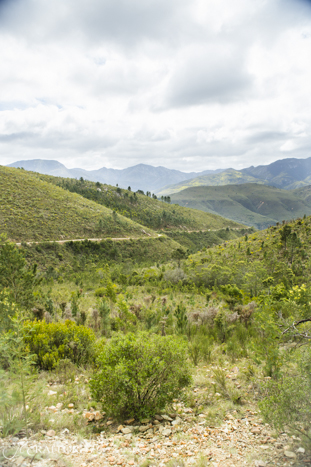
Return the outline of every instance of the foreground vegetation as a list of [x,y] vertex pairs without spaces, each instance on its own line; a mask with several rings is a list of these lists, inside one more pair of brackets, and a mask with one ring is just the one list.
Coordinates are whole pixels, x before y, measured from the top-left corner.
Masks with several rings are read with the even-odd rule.
[[[201,415],[208,424],[218,425],[228,413],[237,418],[248,410],[259,411],[276,430],[284,430],[297,435],[307,446],[311,439],[310,424],[311,388],[310,369],[311,359],[309,326],[311,308],[310,265],[311,243],[310,239],[311,219],[306,217],[259,232],[254,232],[186,257],[168,258],[167,262],[156,261],[144,266],[133,261],[104,263],[104,254],[99,261],[96,254],[79,256],[79,245],[61,272],[35,266],[31,253],[36,245],[18,249],[3,239],[0,250],[0,265],[1,385],[0,416],[3,436],[25,430],[60,430],[65,427],[87,436],[103,430],[108,417],[120,422],[129,416],[139,421],[158,412],[176,412],[182,405]],[[51,421],[46,404],[46,384],[53,384],[64,405],[73,404],[75,412],[61,411]],[[85,424],[83,410],[101,411],[98,420]],[[74,243],[67,247],[74,252]]]

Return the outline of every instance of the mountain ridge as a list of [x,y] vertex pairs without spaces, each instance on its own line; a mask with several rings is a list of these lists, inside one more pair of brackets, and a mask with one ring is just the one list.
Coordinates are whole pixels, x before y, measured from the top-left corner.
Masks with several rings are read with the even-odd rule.
[[164,187],[156,194],[166,196],[183,190],[190,187],[201,186],[213,186],[252,183],[274,186],[278,188],[289,190],[309,185],[311,184],[311,157],[304,159],[300,159],[290,158],[279,160],[267,165],[263,165],[255,167],[253,166],[239,170],[230,168],[222,171],[221,173],[202,175],[189,180],[184,181]]
[[78,178],[82,177],[93,182],[99,182],[111,185],[118,185],[126,190],[130,186],[135,191],[139,189],[146,191],[151,191],[156,192],[165,185],[176,183],[202,175],[213,173],[218,173],[223,169],[210,170],[206,170],[202,172],[194,172],[188,173],[172,169],[168,169],[162,166],[155,167],[150,165],[141,163],[124,169],[114,169],[103,167],[96,170],[87,170],[79,168],[68,169],[63,163],[53,160],[32,159],[34,160],[20,160],[8,165],[8,167],[19,168],[23,168],[26,170],[48,175],[59,176],[66,178]]

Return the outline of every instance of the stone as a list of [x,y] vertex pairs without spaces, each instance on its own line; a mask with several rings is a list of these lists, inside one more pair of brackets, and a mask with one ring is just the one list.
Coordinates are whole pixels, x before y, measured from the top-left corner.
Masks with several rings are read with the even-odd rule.
[[153,422],[154,425],[160,425],[161,423],[159,421],[155,419]]
[[57,394],[57,392],[52,390],[51,389],[48,393],[48,396],[52,396]]
[[56,434],[57,433],[53,430],[49,430],[46,432],[46,436],[50,437],[54,437]]
[[265,462],[261,460],[256,460],[255,463],[255,467],[266,467],[266,462]]
[[179,418],[175,418],[177,419],[173,420],[171,424],[173,425],[171,426],[175,426],[178,425],[182,423],[182,420]]
[[172,418],[167,415],[162,415],[162,418],[167,421],[171,421],[169,422],[173,421]]
[[169,429],[165,429],[162,431],[162,435],[165,436],[170,436],[172,432],[171,429],[167,428]]
[[163,421],[163,417],[160,415],[155,415],[155,419],[159,421]]
[[299,447],[296,452],[300,454],[304,454],[305,453],[305,449],[301,447]]
[[57,408],[55,406],[51,406],[47,408],[47,410],[54,413],[55,412],[57,412]]
[[132,434],[131,433],[127,433],[129,434],[124,435],[124,439],[129,440],[132,438]]
[[254,427],[253,429],[252,427],[251,433],[255,434],[259,434],[261,433],[261,429],[258,427]]
[[144,426],[140,426],[139,429],[140,432],[144,432],[148,430],[149,428],[149,426],[143,425]]
[[124,422],[124,423],[128,425],[130,425],[136,420],[132,418],[127,420]]
[[142,419],[141,422],[143,424],[148,424],[150,421],[150,419],[149,419],[145,418],[147,419]]
[[96,411],[95,414],[95,420],[97,421],[103,419],[103,415],[98,411]]
[[121,432],[123,428],[123,425],[119,425],[116,431],[119,432]]
[[294,459],[296,458],[296,454],[294,452],[290,451],[284,451],[284,455],[289,458]]
[[94,413],[86,412],[88,413],[84,414],[84,416],[88,421],[92,421],[95,420],[95,415]]
[[73,403],[69,403],[71,404],[68,404],[68,408],[70,409],[74,408],[74,404]]
[[109,421],[105,424],[108,426],[112,425],[113,423],[113,421]]
[[123,429],[122,427],[121,432],[126,435],[127,434],[128,434],[132,433],[133,429],[133,427],[126,427],[124,428]]

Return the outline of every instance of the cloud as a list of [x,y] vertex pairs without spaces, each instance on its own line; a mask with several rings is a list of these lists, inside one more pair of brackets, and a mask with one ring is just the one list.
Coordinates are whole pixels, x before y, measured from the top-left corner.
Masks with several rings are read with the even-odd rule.
[[311,97],[309,90],[311,78],[311,1],[298,0],[193,0],[56,0],[51,3],[44,0],[0,0],[0,163],[7,164],[16,160],[31,158],[57,159],[69,167],[98,168],[102,166],[121,168],[142,162],[190,171],[233,166],[238,168],[270,162],[285,156],[310,157]]
[[246,92],[250,90],[252,83],[252,78],[245,68],[245,60],[238,50],[228,44],[205,46],[200,49],[193,47],[180,57],[173,75],[169,81],[167,95],[168,105],[176,107],[194,105],[200,105],[211,102],[218,102],[223,104],[241,99]]

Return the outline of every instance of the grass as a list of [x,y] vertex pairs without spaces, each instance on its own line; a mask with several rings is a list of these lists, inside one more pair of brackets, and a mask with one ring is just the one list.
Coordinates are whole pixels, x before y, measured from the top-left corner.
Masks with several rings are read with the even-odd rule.
[[34,241],[105,237],[143,237],[142,229],[149,233],[149,229],[140,225],[133,221],[113,212],[112,210],[84,198],[75,193],[71,193],[46,181],[41,180],[33,174],[20,169],[16,169],[0,166],[0,233],[4,233],[13,241]]
[[285,190],[269,186],[248,183],[241,185],[230,185],[213,187],[205,186],[189,188],[172,195],[171,200],[181,205],[220,215],[231,219],[249,226],[253,226],[258,229],[263,229],[283,220],[289,220],[295,217],[301,217],[305,214],[310,216],[311,212],[310,188],[309,187],[297,190]]
[[215,214],[205,213],[199,210],[188,209],[177,204],[171,204],[153,198],[149,196],[114,187],[108,185],[100,184],[84,180],[67,179],[39,174],[34,174],[40,179],[61,187],[71,192],[76,193],[99,204],[107,207],[117,212],[121,215],[131,219],[151,229],[159,231],[186,231],[215,229],[219,229],[228,227],[233,228],[242,228],[243,226],[231,220],[222,218]]

